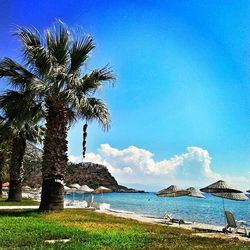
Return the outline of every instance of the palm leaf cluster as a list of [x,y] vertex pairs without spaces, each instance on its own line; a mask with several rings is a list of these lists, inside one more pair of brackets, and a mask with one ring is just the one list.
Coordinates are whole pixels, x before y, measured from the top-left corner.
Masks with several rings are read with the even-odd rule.
[[44,129],[42,125],[41,121],[44,116],[44,112],[41,106],[41,103],[37,103],[30,97],[28,93],[21,91],[8,90],[0,96],[0,105],[2,116],[0,120],[0,140],[3,141],[9,138],[14,136],[18,136],[22,137],[27,140],[31,141],[35,143],[41,142],[42,136],[44,133]]
[[87,35],[76,41],[65,24],[58,22],[52,28],[45,31],[45,38],[44,40],[37,30],[25,28],[18,28],[15,34],[22,43],[22,50],[25,67],[8,58],[4,58],[0,63],[0,76],[7,78],[14,87],[20,90],[25,90],[31,93],[36,93],[36,99],[40,98],[51,97],[58,102],[67,103],[68,113],[70,119],[74,119],[83,118],[88,120],[97,119],[104,129],[108,129],[110,122],[110,117],[107,106],[99,99],[93,98],[92,95],[102,86],[105,81],[113,81],[115,78],[111,70],[106,66],[100,69],[97,69],[90,72],[82,72],[82,66],[85,66],[87,60],[90,56],[90,52],[96,47],[92,37]]

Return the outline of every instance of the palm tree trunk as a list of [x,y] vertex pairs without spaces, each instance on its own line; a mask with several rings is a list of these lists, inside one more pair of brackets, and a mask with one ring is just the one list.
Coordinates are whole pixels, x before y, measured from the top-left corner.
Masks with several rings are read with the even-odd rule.
[[64,210],[64,189],[63,184],[66,166],[68,161],[67,152],[67,140],[68,120],[67,109],[65,105],[61,103],[56,103],[50,99],[47,99],[46,102],[47,107],[46,128],[46,132],[44,142],[44,146],[42,167],[42,171],[43,179],[41,201],[39,209],[41,211]]
[[2,186],[3,182],[2,177],[3,179],[3,172],[2,174],[4,163],[4,155],[1,151],[0,153],[0,197],[1,197],[3,193],[2,190]]
[[11,155],[10,164],[9,175],[10,173],[10,185],[9,190],[8,197],[7,201],[21,201],[22,199],[22,191],[23,171],[23,162],[26,146],[26,139],[21,136],[15,136],[13,140]]

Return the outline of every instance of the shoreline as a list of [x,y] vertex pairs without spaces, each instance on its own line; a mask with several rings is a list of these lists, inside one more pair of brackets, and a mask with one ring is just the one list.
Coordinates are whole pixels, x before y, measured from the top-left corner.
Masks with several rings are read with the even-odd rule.
[[[94,212],[104,214],[112,216],[131,220],[135,220],[142,223],[146,223],[177,228],[180,228],[186,230],[192,231],[192,234],[196,236],[213,238],[232,239],[237,239],[246,242],[250,244],[250,238],[244,235],[244,230],[238,230],[242,234],[236,233],[228,233],[226,234],[222,232],[223,226],[214,225],[212,224],[200,223],[194,222],[190,224],[186,224],[170,223],[166,220],[162,218],[158,218],[148,215],[133,213],[126,211],[116,210],[118,211],[100,210],[97,209],[92,211]],[[6,210],[29,209],[36,210],[40,206],[0,206],[0,210]],[[87,208],[83,208],[80,204],[76,205],[76,204],[68,206],[65,205],[64,209],[75,209],[84,211],[85,209],[90,210]]]
[[118,217],[122,218],[135,220],[139,222],[159,225],[172,227],[179,228],[191,231],[192,231],[194,236],[195,235],[202,237],[220,238],[227,239],[233,239],[237,238],[241,241],[249,242],[250,244],[250,238],[245,236],[243,231],[242,230],[238,231],[242,234],[236,233],[228,233],[226,234],[222,232],[222,230],[223,226],[214,225],[210,224],[193,222],[192,224],[187,224],[169,223],[164,219],[156,218],[144,215],[133,213],[134,214],[122,212],[121,213],[109,211],[107,210],[95,210],[95,212],[101,213]]
[[[250,242],[250,238],[244,235],[244,230],[238,230],[242,234],[236,233],[226,233],[228,234],[222,233],[223,225],[219,225],[197,222],[193,222],[188,224],[170,223],[165,219],[144,214],[139,214],[135,212],[119,210],[115,211],[104,210],[100,210],[96,209],[95,212],[114,216],[122,218],[135,220],[144,223],[156,224],[159,225],[172,227],[179,228],[192,231],[194,235],[205,237],[221,238],[228,239],[237,238],[242,241]],[[84,210],[83,206],[83,202],[77,200],[73,201],[73,203],[71,199],[65,199],[64,209],[77,209]],[[0,210],[8,209],[12,210],[13,209],[38,209],[38,206],[1,206]],[[36,194],[27,192],[22,194],[26,197],[40,202],[40,194],[36,193]]]

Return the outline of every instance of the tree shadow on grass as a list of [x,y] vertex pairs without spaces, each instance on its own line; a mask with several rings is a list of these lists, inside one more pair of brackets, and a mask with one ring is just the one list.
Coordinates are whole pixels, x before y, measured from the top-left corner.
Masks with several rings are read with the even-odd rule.
[[24,209],[20,210],[20,209],[15,210],[11,210],[5,209],[7,210],[0,210],[0,217],[1,215],[6,216],[10,216],[8,217],[15,216],[13,217],[20,216],[18,217],[25,216],[31,216],[38,215],[38,210],[36,209],[22,210]]

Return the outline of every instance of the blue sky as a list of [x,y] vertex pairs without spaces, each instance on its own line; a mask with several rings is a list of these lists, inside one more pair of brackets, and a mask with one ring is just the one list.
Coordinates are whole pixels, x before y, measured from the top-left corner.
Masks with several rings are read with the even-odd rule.
[[[88,68],[100,67],[109,62],[118,77],[115,88],[107,87],[98,95],[109,104],[112,116],[112,129],[106,134],[94,123],[90,124],[87,151],[97,153],[101,144],[108,144],[121,151],[132,145],[147,150],[153,154],[154,161],[159,162],[185,153],[191,145],[208,151],[211,158],[210,166],[217,174],[234,176],[238,175],[250,177],[250,93],[249,85],[250,53],[250,30],[249,26],[250,14],[250,2],[241,0],[175,1],[160,0],[128,1],[98,1],[94,0],[56,1],[0,1],[0,7],[2,11],[0,18],[0,57],[7,56],[20,60],[19,45],[11,35],[14,25],[34,26],[41,31],[52,24],[57,17],[76,29],[80,26],[84,32],[92,34],[95,38],[97,47],[89,62]],[[69,131],[69,154],[76,156],[81,154],[81,122]],[[2,82],[0,90],[7,86]],[[123,183],[130,183],[124,179]]]

